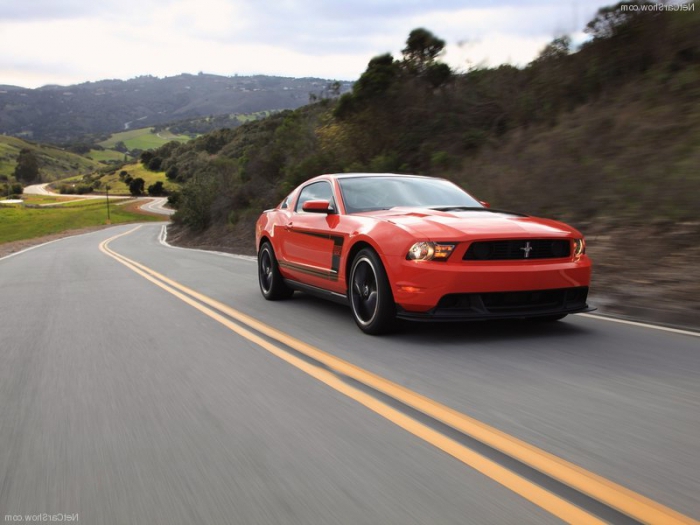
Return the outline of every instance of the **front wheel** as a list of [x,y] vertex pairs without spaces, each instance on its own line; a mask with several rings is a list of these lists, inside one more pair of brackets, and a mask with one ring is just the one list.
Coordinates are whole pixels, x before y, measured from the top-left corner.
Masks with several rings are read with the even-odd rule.
[[356,256],[351,267],[348,295],[354,318],[359,328],[367,334],[376,335],[390,331],[394,326],[396,318],[396,309],[387,275],[379,257],[372,249],[362,249]]
[[286,285],[282,276],[279,271],[277,262],[272,245],[268,242],[264,242],[261,247],[258,253],[258,275],[261,292],[265,299],[270,300],[275,300],[288,298],[292,296],[293,290]]

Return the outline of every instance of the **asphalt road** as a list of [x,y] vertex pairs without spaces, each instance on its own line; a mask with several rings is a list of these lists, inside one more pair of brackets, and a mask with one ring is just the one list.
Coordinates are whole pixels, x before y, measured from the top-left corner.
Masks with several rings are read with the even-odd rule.
[[[554,326],[511,323],[464,325],[408,324],[399,333],[379,338],[363,335],[353,324],[349,309],[299,294],[289,301],[270,303],[260,297],[253,260],[169,247],[159,241],[162,225],[146,225],[99,248],[101,242],[134,227],[121,226],[55,242],[0,260],[0,521],[17,522],[19,517],[43,515],[91,524],[188,524],[211,523],[270,524],[541,524],[562,522],[554,510],[571,505],[593,519],[567,518],[573,522],[636,523],[656,502],[668,518],[648,517],[655,524],[700,520],[700,337],[572,315]],[[499,430],[501,440],[515,438],[527,444],[520,459],[496,451],[496,439],[470,437],[434,415],[445,407]],[[527,466],[531,458],[546,458],[542,450],[577,466],[582,488],[570,489],[557,481],[556,469],[540,473]],[[582,493],[599,481],[611,495],[618,484],[632,491],[636,520]],[[409,406],[408,398],[419,395],[437,407],[434,412]],[[355,377],[337,364],[337,357],[360,368]],[[469,456],[471,450],[488,459],[487,464]]]
[[24,194],[43,195],[55,195],[47,190],[49,183],[44,183],[40,184],[29,185],[24,188]]
[[141,209],[153,213],[164,215],[173,215],[176,211],[173,209],[163,207],[167,204],[167,198],[160,197],[158,198],[154,198],[148,199],[146,203],[141,206]]
[[[164,207],[167,203],[167,198],[161,197],[156,198],[150,197],[144,197],[137,199],[143,202],[140,207],[146,211],[152,213],[164,215],[170,215],[174,214],[175,210]],[[30,185],[24,188],[24,194],[48,196],[59,196],[59,194],[52,192],[48,190],[49,183]],[[105,195],[90,194],[84,195],[79,195],[66,195],[78,199],[106,199]],[[120,195],[109,195],[109,201],[131,201],[132,197]],[[65,203],[60,203],[56,204],[46,204],[43,206],[52,206],[61,205]]]

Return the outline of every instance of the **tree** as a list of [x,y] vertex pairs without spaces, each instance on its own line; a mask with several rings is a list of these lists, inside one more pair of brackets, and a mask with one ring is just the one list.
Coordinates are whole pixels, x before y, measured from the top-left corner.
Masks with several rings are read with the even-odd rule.
[[24,147],[20,152],[17,159],[17,164],[15,168],[14,175],[17,180],[27,183],[31,183],[37,181],[39,178],[39,171],[38,162],[35,156],[31,150]]
[[159,171],[161,168],[162,160],[160,157],[154,156],[155,157],[151,158],[147,165],[147,169],[150,171]]
[[353,94],[359,98],[371,98],[386,93],[393,84],[397,77],[397,71],[393,57],[389,53],[372,58],[369,63],[367,69],[360,77],[353,88]]
[[153,159],[154,155],[153,151],[148,150],[147,151],[143,151],[140,155],[140,161],[144,166],[148,166],[149,162]]
[[564,35],[556,38],[545,47],[534,62],[545,62],[558,59],[566,56],[570,54],[571,40],[569,36]]
[[163,182],[162,181],[158,181],[148,187],[148,194],[152,196],[159,196],[163,195],[165,191],[163,186]]
[[89,153],[92,149],[91,145],[86,144],[82,143],[77,143],[68,145],[67,150],[80,155],[85,155]]
[[179,174],[179,171],[177,165],[172,165],[167,169],[166,174],[166,178],[169,180],[176,180]]
[[404,63],[409,71],[422,75],[444,50],[445,45],[445,41],[437,37],[429,31],[423,28],[418,28],[411,31],[407,40],[406,46],[402,51],[404,58]]
[[10,182],[7,178],[0,178],[0,180],[5,180],[6,182],[0,186],[0,199],[2,198],[21,195],[23,192],[23,188],[22,184],[18,183],[14,183]]
[[424,74],[425,79],[435,88],[441,86],[451,78],[452,72],[449,66],[443,63],[434,63],[429,65]]
[[145,180],[139,177],[132,180],[129,185],[129,189],[131,194],[135,196],[143,195],[142,194],[144,190],[145,184]]
[[[644,12],[636,6],[650,6],[655,4],[655,2],[634,0],[616,3],[616,5],[600,8],[594,18],[589,22],[584,30],[588,34],[592,35],[594,39],[602,39],[609,38],[615,35],[634,18]],[[622,9],[623,6],[634,6],[637,8],[631,9]]]

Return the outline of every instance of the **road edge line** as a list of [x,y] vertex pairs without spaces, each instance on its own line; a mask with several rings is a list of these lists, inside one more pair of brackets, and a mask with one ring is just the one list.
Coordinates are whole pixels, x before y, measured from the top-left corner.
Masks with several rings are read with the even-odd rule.
[[162,225],[161,232],[159,236],[159,243],[168,248],[176,250],[184,250],[222,256],[239,260],[243,260],[251,262],[257,262],[257,257],[238,254],[233,254],[224,252],[194,248],[174,246],[167,242],[167,225]]
[[639,321],[635,321],[618,318],[600,314],[594,314],[582,313],[576,315],[587,318],[629,325],[637,327],[648,328],[673,333],[695,337],[700,337],[700,332],[696,332],[687,330],[646,323]]

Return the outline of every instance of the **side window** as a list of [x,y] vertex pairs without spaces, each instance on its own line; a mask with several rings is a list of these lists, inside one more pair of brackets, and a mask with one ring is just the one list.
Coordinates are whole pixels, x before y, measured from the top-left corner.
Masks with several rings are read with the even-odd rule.
[[287,209],[289,206],[292,195],[290,194],[284,199],[280,205],[280,209]]
[[320,181],[309,185],[302,189],[297,202],[295,211],[298,213],[304,213],[302,209],[304,203],[310,200],[328,200],[335,208],[335,203],[331,186],[329,182],[325,181]]

